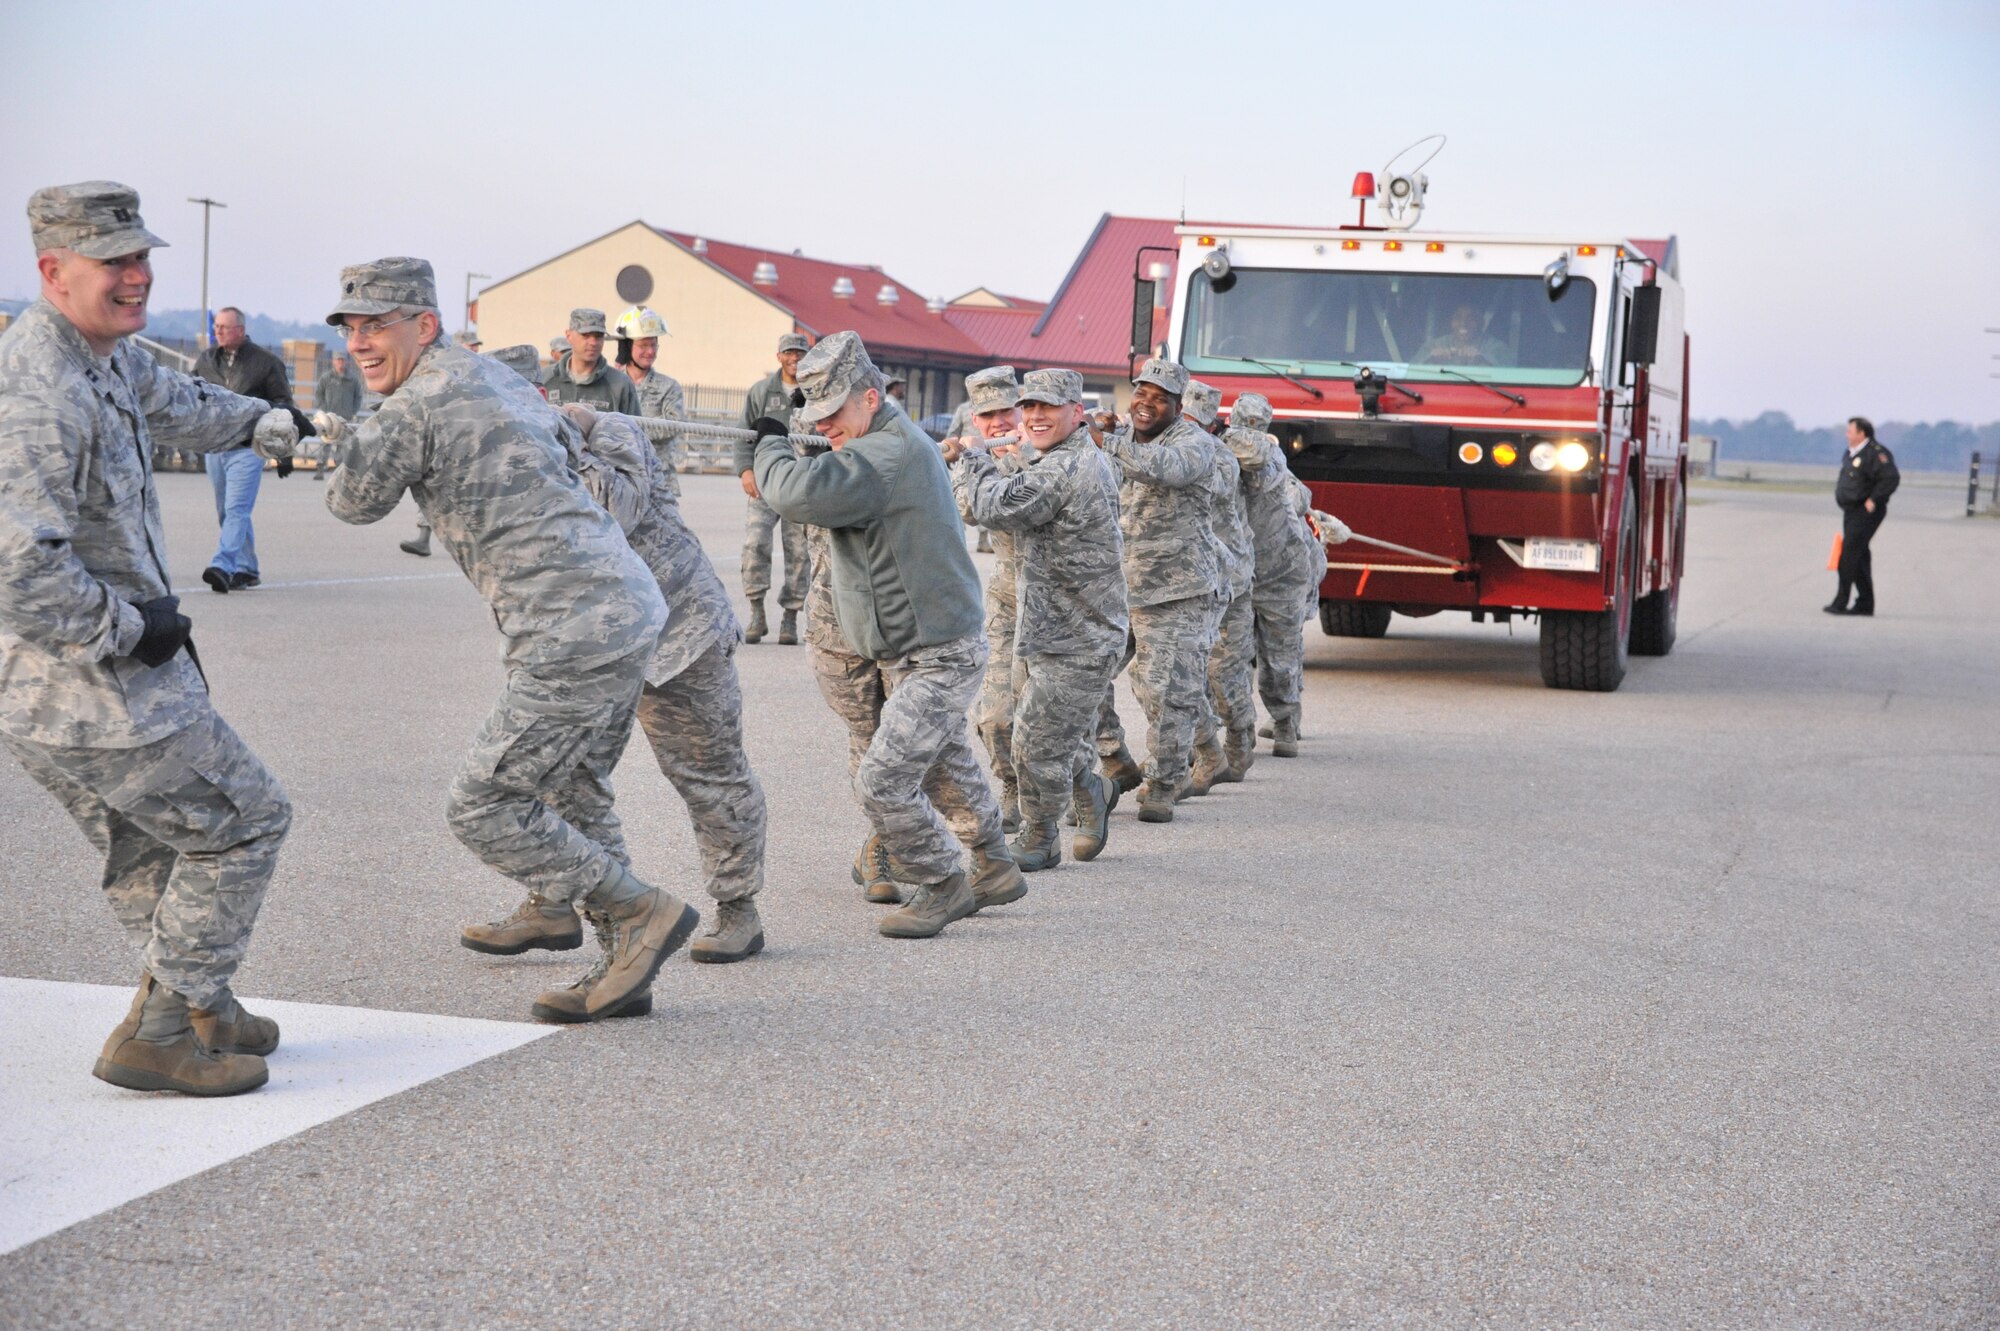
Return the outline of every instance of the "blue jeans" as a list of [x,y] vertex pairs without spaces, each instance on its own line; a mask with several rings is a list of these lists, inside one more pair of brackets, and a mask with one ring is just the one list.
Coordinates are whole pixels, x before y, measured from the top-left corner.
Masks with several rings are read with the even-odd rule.
[[205,464],[214,492],[220,532],[218,545],[210,564],[226,573],[259,574],[251,515],[260,484],[265,460],[248,447],[206,455]]

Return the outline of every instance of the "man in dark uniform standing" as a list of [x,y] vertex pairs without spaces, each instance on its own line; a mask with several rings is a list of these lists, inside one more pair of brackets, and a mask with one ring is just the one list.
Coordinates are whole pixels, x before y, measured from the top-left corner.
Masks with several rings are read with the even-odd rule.
[[1836,596],[1823,610],[1836,615],[1873,615],[1875,607],[1870,542],[1886,516],[1888,500],[1899,484],[1899,473],[1891,452],[1875,439],[1873,425],[1866,417],[1851,417],[1846,425],[1848,448],[1836,487],[1836,500],[1843,513],[1843,533]]

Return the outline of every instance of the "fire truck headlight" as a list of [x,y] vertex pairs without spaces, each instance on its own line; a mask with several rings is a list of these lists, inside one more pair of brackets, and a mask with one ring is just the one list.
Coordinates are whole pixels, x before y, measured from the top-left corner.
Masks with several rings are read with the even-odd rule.
[[1535,444],[1529,452],[1529,462],[1534,469],[1543,472],[1551,471],[1556,464],[1556,449],[1553,444],[1543,441]]
[[1556,463],[1562,470],[1574,473],[1582,471],[1589,466],[1592,460],[1591,450],[1581,442],[1571,440],[1560,444],[1556,450]]

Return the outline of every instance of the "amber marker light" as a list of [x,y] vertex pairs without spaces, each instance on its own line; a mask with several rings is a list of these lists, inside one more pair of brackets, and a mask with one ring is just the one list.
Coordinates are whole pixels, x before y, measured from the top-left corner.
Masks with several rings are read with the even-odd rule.
[[1483,448],[1476,442],[1466,442],[1461,444],[1458,450],[1458,456],[1460,461],[1468,465],[1476,464],[1481,461],[1483,454]]
[[1512,443],[1502,442],[1495,445],[1492,450],[1492,457],[1496,464],[1502,467],[1509,467],[1518,459],[1518,453],[1516,448]]
[[1444,253],[1445,247],[1442,242],[1433,241],[1426,243],[1424,249],[1426,253]]
[[1346,239],[1341,242],[1341,249],[1344,251],[1357,251],[1360,247],[1360,242],[1352,239]]
[[1580,245],[1577,250],[1578,257],[1593,257],[1598,253],[1598,248],[1593,245]]
[[1213,236],[1203,235],[1197,237],[1197,245],[1204,247],[1214,247],[1217,242]]
[[1395,240],[1384,241],[1384,250],[1390,252],[1400,252],[1403,248],[1403,242]]

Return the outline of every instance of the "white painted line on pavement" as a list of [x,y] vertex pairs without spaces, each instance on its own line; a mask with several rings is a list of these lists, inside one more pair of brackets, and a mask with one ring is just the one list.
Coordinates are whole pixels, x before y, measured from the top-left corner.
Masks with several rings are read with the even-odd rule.
[[397,1093],[553,1033],[550,1026],[248,998],[249,1008],[280,1023],[282,1044],[269,1060],[271,1079],[265,1087],[238,1097],[207,1099],[123,1090],[93,1078],[90,1071],[107,1035],[124,1017],[134,993],[131,988],[0,977],[0,1254],[11,1251],[83,1220]]

